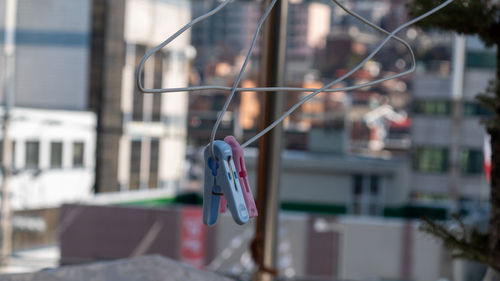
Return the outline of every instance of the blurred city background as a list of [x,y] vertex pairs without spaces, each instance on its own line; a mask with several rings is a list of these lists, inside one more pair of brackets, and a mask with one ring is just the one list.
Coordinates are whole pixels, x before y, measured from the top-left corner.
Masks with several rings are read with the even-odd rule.
[[[8,139],[11,143],[12,171],[9,177],[10,222],[12,226],[11,252],[1,268],[3,273],[30,272],[57,266],[118,259],[154,253],[242,280],[249,280],[255,266],[248,246],[254,235],[254,220],[243,226],[236,225],[228,214],[222,216],[216,227],[207,228],[200,222],[204,166],[202,152],[228,93],[213,91],[154,94],[141,94],[134,83],[137,64],[147,51],[158,44],[192,19],[217,6],[217,0],[5,0],[0,2],[0,62],[1,116],[9,116]],[[486,48],[477,37],[410,27],[397,34],[413,47],[417,58],[416,73],[374,86],[348,92],[322,93],[305,104],[284,121],[277,256],[278,278],[294,280],[476,280],[486,268],[463,260],[454,260],[439,240],[418,230],[421,216],[446,221],[459,212],[468,224],[486,228],[488,217],[488,167],[483,155],[487,137],[480,121],[491,114],[474,99],[495,75],[495,49]],[[146,88],[164,88],[204,85],[232,86],[245,56],[263,9],[259,1],[235,1],[213,16],[196,25],[148,60],[143,73]],[[292,87],[319,88],[350,70],[375,48],[385,35],[371,29],[328,1],[289,0],[285,83]],[[257,134],[264,93],[246,92],[236,95],[221,123],[216,139],[232,135],[243,141]],[[371,61],[337,87],[363,83],[403,71],[409,68],[410,57],[403,45],[392,40]],[[405,0],[351,0],[344,3],[354,11],[390,31],[409,20]],[[259,87],[259,59],[263,49],[258,43],[240,86]],[[250,181],[255,186],[257,150],[255,143],[245,151]],[[287,109],[307,93],[285,93]]]

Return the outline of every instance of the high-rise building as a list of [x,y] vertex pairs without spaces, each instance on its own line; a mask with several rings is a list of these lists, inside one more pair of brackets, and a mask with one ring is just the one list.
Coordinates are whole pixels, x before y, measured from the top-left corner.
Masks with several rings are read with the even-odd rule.
[[417,74],[413,80],[414,106],[414,113],[412,119],[412,142],[413,152],[412,156],[413,170],[411,183],[414,196],[420,198],[428,196],[440,198],[486,200],[489,196],[489,187],[483,171],[483,147],[485,135],[485,127],[479,122],[489,113],[475,100],[475,96],[486,88],[489,80],[494,77],[494,59],[487,59],[492,55],[492,51],[486,49],[479,43],[477,38],[470,37],[464,38],[457,36],[454,41],[454,54],[452,62],[452,75],[442,75],[430,72]]
[[[93,2],[93,23],[91,81],[90,94],[91,107],[98,113],[98,127],[96,171],[96,192],[104,192],[155,188],[177,189],[183,174],[183,166],[185,154],[186,121],[187,111],[187,93],[143,94],[136,87],[135,78],[137,66],[145,52],[163,41],[191,19],[190,4],[185,1],[129,0],[114,1],[98,0]],[[188,63],[191,53],[189,30],[170,44],[155,54],[146,62],[141,78],[146,88],[162,88],[187,86]]]

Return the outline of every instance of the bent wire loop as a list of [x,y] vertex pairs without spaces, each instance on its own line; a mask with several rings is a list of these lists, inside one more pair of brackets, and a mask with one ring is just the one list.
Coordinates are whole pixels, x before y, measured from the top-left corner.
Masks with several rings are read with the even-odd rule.
[[[235,82],[232,87],[216,86],[201,86],[174,88],[158,89],[145,89],[142,84],[141,75],[144,64],[148,58],[171,42],[185,31],[197,23],[215,14],[233,0],[225,0],[208,12],[194,19],[176,32],[159,45],[146,52],[139,64],[136,76],[137,86],[142,93],[161,93],[187,91],[218,90],[230,91],[230,94],[218,116],[211,133],[210,142],[205,151],[205,157],[207,161],[210,159],[217,159],[215,144],[222,141],[215,141],[215,135],[225,113],[233,97],[236,92],[247,91],[263,92],[267,91],[294,92],[298,91],[303,92],[313,92],[303,98],[284,113],[277,119],[267,127],[241,145],[242,149],[243,148],[254,142],[262,136],[272,129],[303,104],[321,92],[332,92],[347,91],[367,87],[406,75],[412,73],[415,69],[415,56],[409,44],[395,35],[397,33],[408,26],[432,14],[450,4],[454,0],[447,0],[433,9],[412,20],[408,21],[391,32],[381,28],[347,8],[337,0],[331,0],[337,5],[346,12],[371,27],[387,35],[383,41],[365,58],[357,65],[347,73],[318,89],[305,88],[283,87],[237,88],[246,68],[254,47],[261,28],[277,1],[273,0],[270,5],[266,10],[259,22],[255,32],[249,49]],[[332,89],[332,86],[343,81],[357,71],[376,55],[388,41],[393,38],[405,46],[411,57],[411,65],[409,69],[400,73],[365,83],[346,87]],[[209,225],[217,220],[220,204],[220,189],[216,185],[209,187],[210,191],[207,200],[214,200],[214,203],[208,204],[213,212],[217,208],[217,215],[212,213],[205,219],[205,198],[204,199],[204,222]],[[206,169],[213,172],[205,173],[215,179],[214,171],[218,171],[217,166],[214,162],[206,162]],[[228,199],[230,209],[234,207]],[[205,180],[205,187],[207,187],[207,180]],[[207,190],[205,190],[205,197],[207,196]],[[207,153],[211,156],[207,158]],[[214,204],[216,200],[218,204]]]

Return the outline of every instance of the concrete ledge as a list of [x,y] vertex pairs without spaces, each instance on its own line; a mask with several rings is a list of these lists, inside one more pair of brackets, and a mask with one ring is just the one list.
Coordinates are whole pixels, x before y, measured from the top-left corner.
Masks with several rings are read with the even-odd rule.
[[163,257],[159,255],[152,255],[107,262],[101,262],[77,266],[68,266],[42,271],[36,273],[8,275],[0,276],[0,281],[39,281],[52,280],[57,281],[61,280],[70,281],[112,281],[116,280],[123,281],[213,281],[230,281],[232,280],[211,272],[199,270],[192,267]]

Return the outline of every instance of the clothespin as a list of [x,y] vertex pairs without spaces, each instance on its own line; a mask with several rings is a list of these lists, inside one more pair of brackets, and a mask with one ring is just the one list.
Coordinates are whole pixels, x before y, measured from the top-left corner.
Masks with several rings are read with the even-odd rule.
[[[258,216],[257,208],[254,199],[248,178],[245,163],[244,156],[244,152],[240,145],[237,141],[233,136],[228,136],[224,138],[224,142],[230,145],[233,155],[233,160],[235,164],[237,173],[239,177],[240,186],[242,187],[245,203],[249,213],[250,218]],[[225,197],[222,195],[220,209],[221,213],[225,213],[227,203]]]
[[204,150],[205,166],[204,195],[203,200],[203,222],[209,226],[213,226],[217,221],[219,214],[220,201],[222,196],[226,198],[229,209],[235,222],[241,225],[245,223],[250,219],[243,195],[243,191],[241,187],[233,160],[232,149],[227,143],[218,140],[213,143],[214,160],[210,152],[210,144]]

